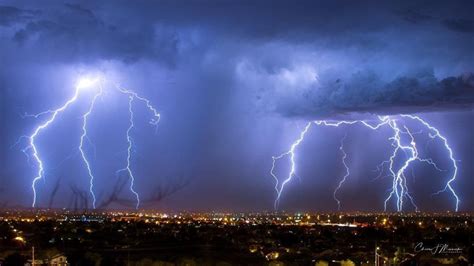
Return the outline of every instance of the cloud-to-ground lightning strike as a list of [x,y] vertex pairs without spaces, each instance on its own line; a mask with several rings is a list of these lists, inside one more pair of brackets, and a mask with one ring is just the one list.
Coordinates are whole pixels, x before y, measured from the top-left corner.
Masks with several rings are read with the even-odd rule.
[[[280,197],[284,187],[286,183],[290,182],[296,170],[295,161],[295,150],[304,139],[304,138],[310,127],[312,123],[311,122],[306,125],[305,129],[301,132],[300,136],[291,146],[290,150],[277,156],[273,156],[272,159],[273,160],[272,167],[270,173],[275,180],[276,181],[275,188],[275,189],[277,193],[277,198],[275,201],[275,208],[277,208]],[[278,177],[275,175],[274,170],[277,161],[285,157],[290,155],[291,168],[287,178],[282,182],[280,190],[278,187],[279,183]]]
[[134,121],[133,104],[134,97],[133,96],[129,96],[129,114],[130,112],[129,121],[129,126],[126,132],[126,136],[128,145],[127,152],[126,167],[117,171],[117,173],[124,171],[126,171],[130,179],[130,187],[129,185],[130,190],[134,195],[136,199],[136,208],[138,209],[140,202],[140,198],[138,193],[134,190],[134,186],[135,178],[132,170],[131,169],[131,156],[133,144],[133,141],[130,135],[131,130],[134,128]]
[[341,206],[341,203],[336,194],[346,180],[347,178],[350,174],[350,170],[348,166],[346,161],[347,157],[347,153],[345,151],[344,146],[344,142],[347,136],[347,134],[345,134],[343,138],[341,140],[339,150],[341,151],[342,155],[341,161],[345,169],[345,171],[344,175],[338,184],[338,185],[334,191],[333,193],[333,197],[335,201],[336,201],[338,206],[338,210],[340,210]]
[[[429,164],[439,171],[443,171],[437,165],[431,158],[420,158],[414,134],[409,129],[406,125],[400,126],[399,121],[403,122],[403,118],[408,118],[417,121],[430,130],[429,137],[432,139],[438,138],[442,141],[449,154],[449,159],[452,161],[454,169],[451,177],[443,189],[433,194],[435,194],[450,191],[456,200],[455,209],[458,212],[459,203],[459,199],[452,186],[452,182],[455,181],[457,174],[457,167],[452,150],[448,143],[447,138],[440,134],[439,130],[431,125],[427,122],[419,117],[414,115],[401,115],[396,117],[390,116],[379,116],[377,124],[373,125],[363,120],[335,121],[319,120],[310,122],[301,133],[299,138],[292,144],[290,150],[277,156],[272,157],[272,166],[270,173],[276,183],[275,187],[277,194],[275,202],[275,208],[278,206],[284,186],[289,182],[296,173],[295,150],[304,139],[312,123],[321,126],[325,126],[338,127],[342,125],[349,125],[360,124],[372,130],[376,130],[383,126],[387,126],[392,129],[393,135],[388,139],[392,142],[393,150],[388,160],[384,161],[378,168],[387,164],[390,176],[393,180],[390,192],[384,202],[384,210],[387,211],[387,205],[393,197],[396,202],[396,207],[397,211],[403,211],[404,199],[408,199],[417,212],[418,208],[413,197],[409,192],[407,183],[406,172],[412,165],[416,161]],[[275,172],[276,163],[289,155],[290,167],[289,172],[279,188],[279,180]],[[342,139],[340,148],[342,155],[342,162],[346,169],[346,173],[334,191],[333,196],[338,205],[338,209],[340,209],[341,203],[336,194],[346,180],[350,173],[346,161],[347,155],[344,150],[343,142],[345,138]],[[396,160],[401,160],[401,166],[397,166]],[[408,145],[404,137],[406,134],[408,137]]]
[[[415,120],[419,122],[429,129],[429,130],[434,132],[429,134],[431,139],[439,138],[442,142],[449,154],[449,158],[453,165],[453,172],[450,178],[443,189],[433,194],[438,194],[449,190],[455,199],[455,210],[458,211],[460,200],[458,196],[452,186],[452,182],[456,180],[458,169],[456,161],[454,157],[452,149],[448,143],[447,138],[440,133],[438,129],[427,122],[418,116],[412,115],[400,115],[403,117],[409,118]],[[432,161],[428,160],[428,163],[432,164]]]
[[40,157],[36,144],[36,139],[39,134],[51,124],[53,123],[58,115],[69,107],[72,103],[76,101],[80,93],[82,86],[78,86],[81,84],[77,84],[74,95],[62,106],[57,109],[53,110],[49,110],[45,112],[40,113],[39,115],[48,114],[52,115],[44,123],[39,125],[28,138],[29,140],[29,145],[23,150],[25,153],[29,150],[32,150],[32,155],[38,167],[37,173],[32,183],[33,197],[32,207],[35,207],[37,198],[36,183],[43,178],[44,174],[44,165],[42,160]]
[[[276,209],[277,208],[280,198],[286,184],[291,181],[296,172],[295,159],[295,149],[300,145],[309,129],[312,124],[336,127],[343,125],[350,125],[360,123],[369,128],[373,130],[377,130],[378,129],[385,124],[389,122],[388,118],[380,118],[381,122],[375,125],[371,125],[367,122],[362,120],[342,121],[333,122],[324,120],[318,121],[309,122],[301,133],[299,138],[292,144],[290,150],[277,156],[272,156],[272,167],[270,173],[276,182],[275,188],[277,195],[274,205]],[[284,180],[278,189],[279,183],[278,178],[274,172],[274,170],[277,161],[286,157],[286,156],[290,156],[290,172]]]
[[[395,193],[396,199],[397,211],[401,211],[403,206],[403,200],[405,197],[409,198],[416,211],[418,211],[418,207],[414,202],[413,198],[408,191],[406,180],[405,172],[412,162],[418,159],[418,153],[416,149],[416,144],[413,136],[411,132],[405,126],[405,133],[410,136],[410,145],[403,145],[401,139],[401,134],[402,132],[395,120],[390,120],[389,126],[394,130],[394,136],[390,138],[394,143],[393,145],[395,148],[390,158],[390,165],[389,169],[393,180],[392,185],[392,189],[389,195],[384,202],[384,211],[387,207],[387,203]],[[402,166],[395,173],[394,168],[395,160],[400,150],[410,154],[410,156],[404,162]]]
[[135,177],[133,172],[131,168],[131,154],[133,147],[133,141],[130,134],[132,129],[134,128],[134,121],[133,102],[135,99],[143,102],[147,108],[151,111],[153,115],[150,120],[150,124],[157,127],[160,119],[160,115],[156,109],[152,106],[149,100],[140,96],[136,93],[132,91],[122,88],[117,85],[116,84],[116,88],[121,92],[129,96],[129,127],[126,132],[126,136],[128,145],[127,152],[127,158],[126,167],[117,171],[116,173],[119,173],[123,171],[127,172],[130,180],[130,184],[129,188],[131,192],[135,195],[136,199],[136,208],[137,210],[140,204],[140,199],[139,194],[135,191],[134,187]]
[[98,98],[102,95],[103,89],[101,85],[99,83],[99,90],[94,96],[87,112],[83,115],[82,134],[80,138],[80,142],[79,149],[83,160],[87,169],[88,174],[90,179],[89,186],[89,190],[92,197],[92,206],[95,210],[96,206],[96,197],[94,191],[94,175],[93,175],[91,167],[84,150],[84,140],[86,139],[90,141],[88,137],[87,136],[87,129],[88,119],[90,115],[93,111],[95,104]]
[[[92,198],[92,207],[96,209],[96,197],[94,191],[94,183],[95,177],[89,160],[85,151],[85,141],[90,141],[87,135],[88,121],[95,108],[97,100],[103,95],[103,88],[101,83],[100,85],[101,78],[92,79],[84,78],[79,80],[75,87],[75,91],[72,97],[65,102],[61,107],[53,110],[49,110],[33,115],[24,115],[31,117],[38,118],[46,115],[50,115],[47,120],[35,128],[32,134],[28,136],[22,136],[19,141],[25,138],[28,140],[28,146],[22,150],[28,158],[33,157],[38,169],[32,182],[33,198],[32,207],[36,207],[37,203],[37,191],[36,186],[38,181],[44,178],[45,174],[45,168],[43,160],[40,155],[37,145],[37,137],[47,128],[54,123],[58,115],[63,112],[78,99],[81,92],[84,89],[98,86],[98,90],[93,96],[85,113],[81,116],[82,122],[80,141],[78,148],[83,162],[86,168],[89,179],[89,191]],[[134,100],[138,100],[144,102],[145,106],[154,114],[149,123],[157,127],[160,117],[160,113],[153,107],[148,99],[140,96],[133,91],[115,87],[118,91],[128,96],[130,119],[130,125],[126,132],[128,144],[127,153],[127,167],[122,170],[127,170],[130,180],[130,189],[137,199],[136,209],[139,205],[139,195],[134,189],[134,183],[135,179],[132,171],[130,167],[131,163],[131,155],[133,144],[130,133],[134,126],[134,114],[132,108],[132,104]]]

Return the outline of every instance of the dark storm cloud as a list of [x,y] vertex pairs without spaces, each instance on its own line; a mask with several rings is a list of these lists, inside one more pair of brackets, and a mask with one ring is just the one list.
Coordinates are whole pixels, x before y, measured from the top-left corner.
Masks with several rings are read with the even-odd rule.
[[0,26],[8,26],[25,21],[32,18],[40,12],[37,11],[20,9],[12,6],[0,6]]
[[427,23],[435,23],[433,22],[439,23],[448,29],[454,31],[459,32],[470,33],[474,32],[474,20],[466,18],[449,17],[445,18],[441,17],[437,17],[427,14],[426,14],[419,10],[411,9],[404,9],[397,12],[403,19],[414,24]]
[[432,20],[433,19],[435,19],[432,16],[425,14],[418,10],[410,9],[402,9],[404,10],[399,10],[397,13],[405,20],[412,23],[416,24]]
[[[292,84],[299,92],[288,98],[288,92],[280,93],[273,88],[274,84],[251,84],[246,88],[249,99],[257,95],[257,101],[274,104],[270,109],[286,116],[322,116],[350,112],[385,112],[399,108],[406,112],[469,107],[472,103],[472,89],[469,84],[464,84],[461,75],[473,71],[473,36],[468,34],[474,29],[468,10],[473,4],[466,1],[463,9],[438,2],[428,5],[421,1],[409,4],[396,2],[361,4],[350,1],[328,2],[298,1],[290,5],[286,1],[264,2],[212,2],[191,1],[182,5],[168,1],[131,3],[126,1],[119,4],[115,2],[70,4],[46,6],[40,11],[41,7],[2,7],[3,25],[17,24],[11,38],[20,49],[32,50],[30,56],[63,62],[97,62],[101,60],[117,60],[127,63],[148,60],[174,68],[181,64],[188,64],[192,67],[203,67],[203,61],[211,55],[221,61],[206,68],[237,69],[240,62],[258,52],[273,59],[254,63],[256,68],[269,70],[267,79],[275,75],[271,72],[295,67],[295,51],[304,50],[299,55],[307,65],[316,66],[315,73],[325,84]],[[328,71],[324,70],[325,65],[342,59],[346,62]],[[420,68],[430,68],[435,72],[421,78],[417,76]],[[221,82],[220,86],[239,86],[232,77]],[[325,76],[327,72],[337,72],[345,74]],[[283,51],[274,48],[280,46],[288,47]],[[263,85],[267,93],[259,93]],[[397,73],[398,69],[405,69],[404,73]],[[317,52],[318,57],[310,57]]]
[[474,101],[474,74],[467,74],[456,77],[449,77],[438,81],[432,72],[428,71],[411,77],[406,76],[397,78],[390,82],[385,83],[372,73],[356,73],[347,81],[339,79],[328,82],[318,87],[309,89],[302,94],[302,99],[298,100],[298,104],[287,105],[283,104],[277,106],[278,112],[288,116],[299,116],[316,117],[335,116],[355,112],[364,112],[376,114],[391,114],[463,109],[473,107]]
[[[49,60],[53,60],[70,62],[70,60],[91,62],[99,60],[120,60],[126,62],[134,62],[140,59],[145,58],[158,61],[166,64],[173,65],[178,41],[174,32],[158,29],[152,25],[140,25],[136,23],[125,25],[108,24],[92,11],[79,5],[73,4],[66,4],[52,11],[36,12],[9,7],[1,7],[8,15],[3,23],[6,27],[18,23],[22,24],[11,38],[20,46],[31,46],[37,50],[42,50]],[[41,56],[39,52],[35,57]]]
[[447,19],[443,21],[443,24],[448,28],[454,31],[469,33],[474,33],[474,20],[468,19]]

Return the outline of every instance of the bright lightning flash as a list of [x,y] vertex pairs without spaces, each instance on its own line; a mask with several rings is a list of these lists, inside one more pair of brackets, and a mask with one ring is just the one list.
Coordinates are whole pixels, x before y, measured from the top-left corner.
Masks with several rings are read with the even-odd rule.
[[[458,169],[456,161],[453,154],[453,151],[448,142],[447,138],[440,133],[438,129],[427,122],[418,116],[412,115],[401,115],[402,117],[409,118],[418,122],[419,122],[431,131],[429,135],[431,139],[440,139],[442,142],[445,148],[448,152],[449,158],[453,165],[453,172],[450,179],[446,184],[444,188],[433,194],[436,195],[445,192],[449,191],[454,196],[455,200],[455,210],[458,211],[460,200],[458,196],[452,186],[452,182],[456,180]],[[439,171],[439,168],[430,160],[426,160],[426,162],[435,166]]]
[[[80,138],[80,142],[79,149],[83,160],[87,169],[88,174],[90,179],[89,184],[89,189],[92,199],[92,206],[94,210],[96,207],[96,197],[94,191],[94,176],[91,167],[84,150],[84,140],[87,139],[91,143],[90,139],[87,136],[87,129],[88,119],[90,115],[93,111],[95,104],[97,100],[103,93],[103,89],[101,85],[99,85],[99,91],[95,94],[87,112],[83,115],[82,134]],[[90,87],[93,84],[88,80],[82,82],[82,86],[85,86],[87,83]],[[83,89],[87,87],[82,87]]]
[[[281,194],[286,184],[291,181],[296,171],[295,156],[295,150],[300,144],[302,142],[312,123],[308,123],[305,128],[301,133],[299,138],[292,144],[290,150],[277,156],[273,156],[272,159],[273,160],[272,167],[270,173],[275,180],[276,184],[275,185],[275,189],[277,193],[277,198],[274,204],[276,209],[277,208]],[[279,188],[279,182],[278,178],[274,172],[274,170],[277,161],[287,156],[290,156],[291,168],[289,173],[287,177],[281,185],[281,188]]]
[[37,182],[44,177],[44,164],[40,156],[36,143],[37,138],[42,131],[46,129],[49,125],[53,123],[58,115],[63,112],[73,103],[77,100],[82,89],[86,87],[86,83],[90,83],[90,79],[85,83],[85,79],[81,79],[77,84],[74,95],[70,99],[66,101],[64,105],[54,110],[48,110],[37,115],[35,117],[45,114],[52,114],[44,123],[39,125],[28,138],[29,140],[29,145],[22,151],[26,153],[29,149],[38,167],[37,173],[32,183],[33,197],[32,207],[36,206],[37,195],[36,186]]
[[[460,200],[452,186],[457,176],[457,165],[453,155],[453,151],[449,145],[447,139],[440,133],[438,129],[419,117],[414,115],[400,115],[399,117],[385,116],[379,116],[376,125],[363,120],[335,121],[319,120],[308,123],[298,139],[293,143],[288,151],[277,156],[272,157],[272,166],[269,174],[275,179],[275,187],[276,193],[275,208],[277,208],[283,191],[286,184],[291,181],[296,172],[295,151],[298,146],[302,143],[310,127],[313,123],[319,126],[338,127],[344,125],[350,125],[359,124],[371,130],[377,130],[383,126],[387,126],[392,129],[393,135],[388,139],[392,142],[393,150],[389,159],[383,162],[380,166],[389,165],[389,172],[393,180],[390,192],[384,202],[384,209],[386,212],[388,202],[393,198],[396,202],[396,207],[397,211],[403,211],[404,199],[408,199],[417,212],[418,208],[413,197],[409,192],[407,184],[406,171],[411,167],[414,162],[419,162],[426,163],[432,166],[437,170],[442,171],[431,158],[420,158],[414,135],[405,124],[401,129],[398,121],[407,118],[419,122],[430,131],[429,135],[431,139],[440,139],[448,152],[449,156],[454,168],[453,173],[451,177],[443,189],[434,194],[436,195],[443,192],[451,192],[455,199],[455,211],[458,211],[459,204]],[[349,168],[346,162],[347,155],[344,149],[345,136],[341,141],[340,150],[342,154],[342,162],[346,170],[345,174],[334,191],[333,196],[340,210],[341,203],[336,195],[350,174]],[[276,163],[289,156],[290,166],[290,170],[283,182],[279,186],[279,179],[275,172]],[[409,142],[406,144],[403,136],[408,135]],[[397,161],[402,161],[401,166],[397,166]]]
[[76,84],[76,88],[81,89],[89,89],[95,87],[95,85],[99,82],[101,78],[99,77],[92,78],[88,77],[83,77],[79,79]]
[[135,177],[133,172],[131,168],[131,154],[133,147],[133,141],[130,135],[131,131],[134,127],[134,121],[133,102],[135,99],[140,101],[144,103],[145,105],[153,115],[149,123],[154,126],[157,127],[160,120],[160,115],[156,109],[152,106],[149,100],[140,96],[136,93],[130,90],[119,87],[121,86],[116,85],[117,90],[124,94],[128,95],[129,99],[129,127],[126,132],[126,136],[128,144],[127,152],[127,156],[126,167],[117,171],[117,174],[124,171],[128,174],[130,181],[130,186],[129,188],[132,194],[134,194],[136,199],[136,209],[138,209],[140,202],[140,198],[138,193],[134,190]]
[[[45,174],[45,167],[37,146],[37,139],[40,134],[52,124],[53,124],[58,116],[72,105],[79,97],[82,91],[94,89],[96,91],[90,102],[89,107],[86,112],[82,115],[82,131],[80,137],[80,143],[78,148],[87,171],[89,178],[89,189],[92,199],[92,206],[95,210],[96,204],[96,197],[94,191],[94,183],[95,177],[89,160],[85,151],[85,141],[91,142],[87,135],[87,131],[89,119],[94,110],[97,101],[103,94],[103,86],[100,84],[104,79],[100,77],[83,77],[78,80],[76,84],[73,96],[57,109],[49,110],[33,115],[26,115],[24,116],[38,118],[44,115],[49,115],[47,120],[35,128],[32,134],[28,136],[21,136],[20,140],[24,138],[28,139],[28,146],[22,150],[30,159],[30,153],[34,160],[37,166],[37,172],[32,182],[33,198],[32,207],[36,207],[37,203],[37,190],[36,188],[37,182],[43,179]],[[136,209],[139,205],[139,195],[134,189],[134,183],[135,179],[132,171],[130,167],[131,161],[131,154],[133,145],[130,133],[134,126],[134,115],[132,109],[132,103],[134,99],[144,102],[147,108],[152,111],[153,117],[150,122],[152,125],[157,126],[160,118],[160,114],[151,104],[149,100],[130,90],[127,90],[117,87],[118,91],[127,95],[129,99],[130,125],[126,132],[128,144],[127,155],[127,166],[122,170],[127,170],[129,176],[131,181],[130,189],[136,197],[137,201]]]
[[347,136],[347,133],[341,140],[339,150],[341,151],[342,155],[341,161],[345,169],[345,173],[335,190],[334,189],[333,196],[334,200],[336,201],[338,206],[338,210],[340,210],[341,206],[341,202],[337,197],[337,195],[336,195],[338,191],[342,186],[345,181],[350,174],[350,170],[348,166],[346,161],[347,157],[347,153],[345,151],[344,146],[344,142]]
[[134,128],[134,115],[132,107],[133,102],[134,98],[133,96],[129,96],[129,111],[130,115],[129,120],[129,126],[126,132],[126,135],[128,144],[127,153],[127,160],[126,167],[117,171],[117,173],[122,172],[120,171],[125,171],[128,173],[130,180],[130,191],[135,195],[136,199],[136,208],[138,209],[140,202],[140,198],[138,193],[134,190],[134,186],[135,178],[133,173],[131,169],[131,154],[133,145],[133,141],[130,135],[131,130]]

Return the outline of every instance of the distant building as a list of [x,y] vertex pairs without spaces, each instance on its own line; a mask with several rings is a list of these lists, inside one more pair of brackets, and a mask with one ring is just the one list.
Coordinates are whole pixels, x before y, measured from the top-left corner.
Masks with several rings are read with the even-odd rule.
[[62,254],[58,254],[50,258],[49,266],[68,266],[67,257],[64,255]]
[[[34,264],[36,266],[68,266],[67,257],[63,254],[58,254],[46,259],[35,259]],[[30,258],[25,264],[25,266],[33,266],[32,261]]]

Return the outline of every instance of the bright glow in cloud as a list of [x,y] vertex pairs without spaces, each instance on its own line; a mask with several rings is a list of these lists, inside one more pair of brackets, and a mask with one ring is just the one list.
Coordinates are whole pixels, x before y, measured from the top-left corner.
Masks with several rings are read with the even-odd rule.
[[76,84],[76,88],[81,89],[89,89],[95,87],[93,86],[98,84],[97,83],[101,80],[100,76],[93,78],[85,76],[80,78],[79,79]]

